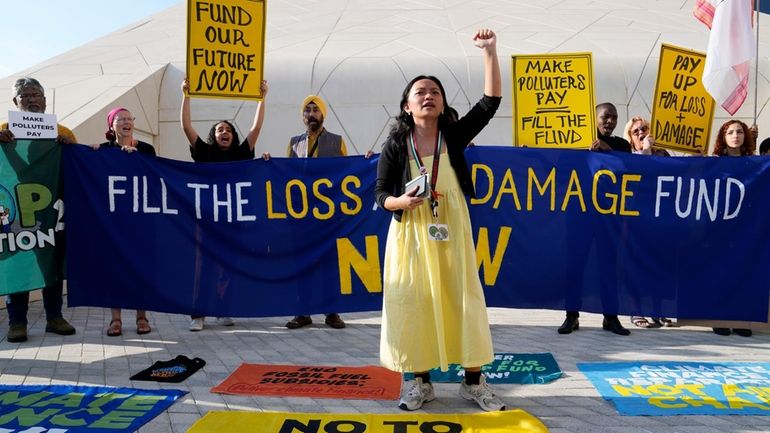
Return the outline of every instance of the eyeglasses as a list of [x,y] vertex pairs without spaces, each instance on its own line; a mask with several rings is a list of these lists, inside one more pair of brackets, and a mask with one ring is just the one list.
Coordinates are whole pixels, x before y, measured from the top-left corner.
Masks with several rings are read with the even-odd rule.
[[647,132],[649,128],[645,125],[644,125],[637,128],[631,130],[633,131],[631,131],[633,135],[638,135],[641,133]]
[[119,123],[124,122],[134,122],[136,118],[134,117],[125,117],[123,118],[117,118],[116,117],[115,122]]
[[24,99],[44,98],[43,97],[45,96],[41,93],[39,92],[36,92],[32,93],[22,93],[16,96],[19,98]]

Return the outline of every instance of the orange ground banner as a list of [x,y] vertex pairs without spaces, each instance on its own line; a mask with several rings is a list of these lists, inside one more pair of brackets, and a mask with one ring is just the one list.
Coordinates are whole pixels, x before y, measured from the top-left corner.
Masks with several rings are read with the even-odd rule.
[[219,393],[241,395],[295,396],[302,397],[346,399],[361,399],[394,400],[400,395],[401,375],[378,366],[353,367],[349,366],[306,366],[284,365],[243,364],[223,382],[210,391]]

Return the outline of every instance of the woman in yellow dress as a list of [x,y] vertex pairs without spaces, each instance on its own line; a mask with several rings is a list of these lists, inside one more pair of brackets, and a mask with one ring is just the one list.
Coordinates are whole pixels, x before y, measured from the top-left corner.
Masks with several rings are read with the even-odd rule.
[[[484,296],[476,266],[476,257],[465,196],[473,197],[475,193],[463,152],[466,146],[492,118],[501,100],[501,76],[496,50],[496,34],[488,29],[480,29],[473,37],[476,46],[482,49],[485,73],[484,96],[462,119],[456,120],[448,106],[444,89],[439,80],[431,76],[419,76],[410,81],[403,92],[396,124],[392,128],[379,159],[376,186],[376,199],[379,206],[393,213],[387,240],[384,268],[384,293],[380,356],[382,365],[394,371],[415,373],[415,379],[404,382],[399,407],[405,410],[416,410],[436,397],[427,371],[437,366],[446,371],[453,362],[465,367],[465,378],[459,391],[463,398],[476,401],[486,411],[504,410],[505,406],[484,381],[480,368],[494,359]],[[406,183],[422,174],[429,176],[424,196],[416,186],[406,190]]]

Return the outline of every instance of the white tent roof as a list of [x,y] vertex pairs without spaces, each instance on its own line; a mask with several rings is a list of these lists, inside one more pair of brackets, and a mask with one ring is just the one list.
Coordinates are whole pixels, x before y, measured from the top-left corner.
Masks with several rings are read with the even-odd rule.
[[[649,117],[661,42],[701,51],[707,49],[708,29],[692,16],[694,1],[658,0],[546,0],[536,1],[510,0],[306,0],[299,2],[269,0],[265,74],[270,83],[265,124],[257,149],[283,156],[289,137],[302,131],[299,104],[308,93],[319,93],[330,105],[325,127],[344,136],[351,154],[379,149],[406,82],[417,74],[434,74],[442,80],[452,105],[462,112],[480,97],[483,79],[480,52],[469,40],[477,27],[490,27],[498,33],[498,50],[503,70],[505,98],[497,116],[475,141],[486,144],[511,144],[510,55],[522,53],[593,52],[597,102],[609,101],[618,105],[621,126],[631,114]],[[115,106],[125,106],[135,114],[140,137],[155,144],[162,156],[190,159],[178,120],[181,97],[179,86],[185,70],[185,2],[7,78],[0,79],[0,86],[9,89],[16,78],[27,74],[39,79],[46,88],[49,112],[57,113],[60,122],[72,128],[82,143],[103,142],[106,113]],[[204,136],[214,120],[232,119],[243,133],[250,126],[256,105],[255,101],[194,99],[192,108],[196,129]],[[770,96],[767,43],[760,45],[759,111],[760,137],[770,135],[770,114],[764,109]],[[752,122],[754,106],[753,89],[736,117]],[[14,107],[8,98],[0,98],[0,117]],[[729,115],[717,107],[714,129]],[[762,14],[761,34],[768,34],[770,23]]]

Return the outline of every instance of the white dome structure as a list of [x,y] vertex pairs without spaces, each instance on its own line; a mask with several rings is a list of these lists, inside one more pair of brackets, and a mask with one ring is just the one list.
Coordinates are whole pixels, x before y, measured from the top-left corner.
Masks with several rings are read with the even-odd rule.
[[[483,79],[481,53],[470,40],[477,27],[489,27],[498,33],[498,51],[503,72],[504,100],[494,119],[474,142],[481,144],[511,145],[511,54],[587,52],[593,53],[597,102],[609,101],[617,105],[620,117],[616,136],[630,115],[650,116],[661,42],[705,52],[709,30],[691,15],[695,1],[645,0],[599,2],[582,0],[500,1],[468,0],[334,0],[295,2],[272,0],[268,3],[264,76],[270,83],[264,126],[257,145],[257,153],[268,151],[275,156],[284,156],[289,137],[303,131],[299,104],[310,92],[323,96],[329,107],[325,127],[344,136],[351,154],[380,150],[405,84],[416,74],[430,74],[441,78],[451,104],[462,114],[481,96]],[[16,78],[27,75],[39,79],[46,89],[48,112],[56,113],[60,122],[73,129],[81,143],[103,142],[106,112],[121,105],[134,112],[138,137],[155,145],[161,156],[190,160],[187,144],[178,122],[181,99],[180,83],[184,75],[186,50],[186,1],[176,6],[9,77],[0,79],[0,87],[10,89]],[[194,128],[204,137],[213,122],[224,118],[235,122],[242,135],[250,125],[257,104],[253,101],[192,99]],[[760,137],[770,136],[770,113],[765,108],[770,98],[769,44],[760,44],[758,100]],[[748,100],[734,117],[753,123],[754,102],[754,66]],[[728,114],[717,106],[710,140]],[[0,118],[14,108],[10,97],[0,98]],[[770,21],[764,13],[760,20],[760,34],[770,35]]]

